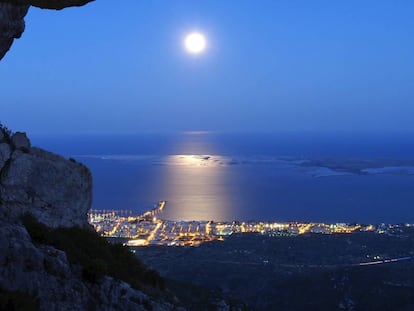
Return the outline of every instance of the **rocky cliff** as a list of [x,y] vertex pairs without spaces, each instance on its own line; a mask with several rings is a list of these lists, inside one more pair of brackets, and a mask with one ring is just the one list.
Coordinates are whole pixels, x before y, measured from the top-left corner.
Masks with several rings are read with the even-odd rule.
[[[113,277],[96,275],[97,268],[93,266],[87,269],[79,263],[85,255],[83,250],[79,251],[83,236],[99,239],[88,226],[86,213],[91,208],[92,179],[90,171],[81,164],[32,146],[25,133],[16,133],[12,135],[8,130],[0,126],[0,310],[16,309],[16,301],[10,301],[11,305],[4,305],[4,297],[15,292],[19,298],[23,293],[31,298],[29,305],[35,310],[172,310],[172,304],[152,299],[142,291],[134,289],[127,283]],[[29,214],[43,231],[32,230],[21,220]],[[63,231],[66,235],[55,243],[48,243],[43,230],[51,236]],[[70,241],[70,234],[83,234],[78,240]],[[107,263],[102,261],[90,261],[99,267]],[[63,249],[72,247],[74,255],[63,251]],[[104,247],[107,242],[99,240],[100,245]],[[80,228],[74,231],[61,228]],[[95,253],[89,254],[94,259]],[[145,273],[149,272],[143,267]],[[20,309],[26,310],[27,306]]]
[[24,18],[28,11],[30,6],[33,6],[45,9],[52,9],[59,10],[68,7],[77,6],[81,6],[94,0],[0,0],[0,61],[8,51],[13,43],[14,39],[20,38],[25,28]]
[[87,211],[91,208],[92,190],[92,181],[91,174],[87,168],[81,164],[67,160],[59,156],[35,147],[31,147],[30,142],[24,133],[16,133],[9,138],[1,129],[0,138],[0,158],[0,214],[3,219],[17,218],[28,212],[37,218],[39,222],[53,228],[60,227],[87,226]]

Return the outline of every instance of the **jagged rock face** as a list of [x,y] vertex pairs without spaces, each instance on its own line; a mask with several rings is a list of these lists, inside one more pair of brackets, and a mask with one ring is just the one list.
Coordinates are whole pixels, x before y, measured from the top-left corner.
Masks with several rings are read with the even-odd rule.
[[0,2],[0,61],[10,48],[15,38],[20,38],[25,28],[24,18],[28,11],[30,5],[17,5],[9,3]]
[[0,0],[0,61],[11,47],[14,39],[20,38],[25,28],[24,18],[27,13],[30,6],[33,6],[45,9],[54,9],[59,10],[68,7],[84,5],[95,0]]
[[65,310],[69,311],[100,310],[172,310],[173,306],[167,303],[153,301],[143,292],[133,289],[126,283],[106,276],[98,283],[93,284],[86,282],[82,279],[82,267],[70,264],[65,253],[51,246],[33,244],[29,235],[25,228],[21,225],[0,221],[0,278],[0,287],[11,291],[15,290],[32,293],[38,302],[40,310]]
[[91,207],[92,195],[92,179],[90,171],[83,165],[43,150],[27,145],[28,139],[19,134],[19,140],[15,140],[20,144],[15,145],[4,142],[0,144],[0,215],[6,218],[17,218],[28,212],[37,218],[39,222],[53,228],[57,227],[88,226],[86,214]]

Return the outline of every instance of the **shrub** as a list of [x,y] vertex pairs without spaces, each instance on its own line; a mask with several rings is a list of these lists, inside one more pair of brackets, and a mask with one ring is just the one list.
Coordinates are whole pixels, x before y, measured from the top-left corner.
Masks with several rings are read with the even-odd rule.
[[48,244],[58,249],[65,251],[70,263],[81,265],[84,279],[89,282],[98,282],[103,275],[108,275],[131,284],[133,288],[140,289],[147,287],[163,290],[165,288],[164,281],[156,271],[148,268],[125,246],[118,244],[112,244],[90,229],[85,229],[77,227],[51,229],[40,223],[32,215],[24,215],[21,220],[35,243]]

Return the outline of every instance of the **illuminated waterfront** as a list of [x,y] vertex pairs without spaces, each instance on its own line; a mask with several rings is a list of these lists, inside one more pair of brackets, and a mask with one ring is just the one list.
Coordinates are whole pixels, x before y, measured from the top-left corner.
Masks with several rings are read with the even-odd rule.
[[262,221],[242,222],[237,221],[229,222],[201,221],[183,221],[163,220],[158,217],[163,211],[166,205],[166,201],[160,201],[155,208],[142,214],[134,216],[128,211],[117,212],[113,211],[90,211],[88,220],[98,233],[105,237],[118,238],[124,238],[128,240],[127,245],[132,246],[162,245],[167,246],[197,246],[202,243],[225,239],[226,236],[239,233],[258,233],[270,236],[292,236],[308,234],[350,234],[356,232],[372,232],[380,234],[397,235],[402,232],[401,227],[413,226],[409,224],[399,225],[381,224],[377,225],[371,224],[328,223],[310,222],[303,223],[299,222],[266,222]]

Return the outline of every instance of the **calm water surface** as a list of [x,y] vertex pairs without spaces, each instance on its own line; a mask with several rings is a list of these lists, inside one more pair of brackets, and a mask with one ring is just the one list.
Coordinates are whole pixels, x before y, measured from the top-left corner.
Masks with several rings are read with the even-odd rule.
[[34,140],[35,144],[81,161],[91,169],[94,179],[94,209],[132,210],[136,214],[151,208],[158,200],[168,200],[167,207],[161,217],[166,219],[185,220],[256,220],[352,222],[414,222],[414,174],[382,174],[366,175],[344,174],[326,174],[322,177],[316,177],[313,171],[298,164],[300,160],[328,157],[366,159],[374,158],[395,159],[414,159],[414,139],[408,135],[309,135],[295,135],[185,134],[173,135],[150,135],[99,137],[92,136],[55,138],[38,137]]

